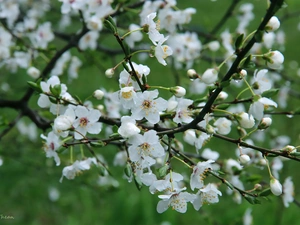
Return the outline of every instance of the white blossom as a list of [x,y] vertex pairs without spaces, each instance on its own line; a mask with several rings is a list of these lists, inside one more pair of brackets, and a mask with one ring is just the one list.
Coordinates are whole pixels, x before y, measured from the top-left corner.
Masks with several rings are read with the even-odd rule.
[[118,133],[123,137],[128,138],[137,134],[140,133],[140,129],[136,126],[136,121],[130,117],[128,116],[123,116],[121,119],[121,125],[118,130]]
[[101,130],[102,126],[102,124],[98,121],[101,115],[100,111],[99,110],[91,109],[79,105],[74,109],[77,119],[74,121],[73,126],[75,130],[74,135],[75,140],[76,139],[81,139],[85,137],[86,133],[94,134],[98,134]]
[[283,192],[282,199],[285,207],[289,207],[289,204],[293,202],[294,200],[294,185],[292,181],[292,179],[291,177],[287,177],[284,182],[283,185]]
[[278,180],[273,177],[271,177],[270,181],[270,185],[271,191],[274,195],[278,196],[282,194],[282,187],[281,183]]
[[193,167],[193,171],[190,177],[190,185],[192,190],[194,190],[196,188],[202,188],[204,185],[204,180],[207,172],[212,169],[211,164],[215,161],[211,160],[207,160],[209,161],[202,162],[198,162],[196,166]]
[[132,108],[131,110],[132,114],[132,118],[136,119],[134,120],[139,120],[145,118],[151,123],[154,124],[158,123],[160,119],[160,112],[166,110],[167,105],[167,101],[160,97],[158,99],[158,90],[152,90],[154,91],[150,91],[138,92],[137,94],[136,107]]
[[195,210],[199,210],[203,204],[211,204],[219,202],[219,200],[218,195],[222,196],[222,194],[217,188],[215,184],[209,183],[208,185],[203,188],[200,189],[196,195],[196,198],[192,201],[193,207],[194,205]]

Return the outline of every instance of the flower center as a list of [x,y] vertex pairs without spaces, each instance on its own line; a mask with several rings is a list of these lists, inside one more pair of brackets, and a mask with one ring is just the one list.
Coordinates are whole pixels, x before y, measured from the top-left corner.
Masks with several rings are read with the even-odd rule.
[[150,146],[150,144],[149,144],[145,142],[146,143],[144,143],[139,146],[142,150],[147,151],[149,150]]
[[143,108],[145,109],[149,109],[151,106],[151,101],[147,100],[143,100],[145,101],[142,103]]
[[122,97],[122,98],[127,99],[131,99],[132,97],[132,91],[127,91],[129,92],[123,92],[121,93]]
[[83,127],[87,126],[88,122],[89,122],[87,118],[86,117],[82,117],[81,119],[80,117],[80,126]]
[[51,142],[49,146],[50,149],[54,151],[55,147],[53,142]]

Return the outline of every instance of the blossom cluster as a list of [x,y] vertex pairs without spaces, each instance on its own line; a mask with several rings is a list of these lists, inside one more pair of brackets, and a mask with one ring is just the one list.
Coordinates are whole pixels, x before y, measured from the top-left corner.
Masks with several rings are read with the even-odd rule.
[[[90,149],[114,144],[120,150],[115,154],[114,165],[125,167],[125,177],[130,183],[133,179],[139,189],[142,185],[149,187],[149,192],[158,196],[157,212],[161,213],[170,208],[184,214],[190,202],[196,211],[206,204],[219,203],[219,197],[226,193],[233,196],[234,201],[240,204],[243,198],[253,204],[258,203],[260,197],[271,194],[282,197],[285,208],[294,200],[294,189],[292,177],[287,177],[282,186],[280,174],[286,158],[299,160],[297,147],[290,145],[291,140],[283,141],[286,136],[279,136],[266,148],[256,146],[265,139],[273,120],[271,112],[287,106],[289,86],[276,91],[275,86],[284,81],[280,73],[284,67],[283,45],[285,36],[280,29],[280,20],[274,15],[270,16],[252,33],[247,30],[254,17],[252,3],[239,5],[238,23],[237,30],[223,29],[219,38],[204,38],[188,26],[196,12],[196,8],[179,9],[176,0],[141,1],[138,11],[133,10],[139,21],[122,21],[118,16],[132,6],[124,7],[109,0],[58,0],[61,19],[55,26],[51,21],[39,23],[40,19],[50,11],[50,1],[32,3],[31,7],[17,1],[5,2],[0,7],[0,18],[4,18],[6,26],[0,26],[0,67],[14,73],[23,68],[31,79],[29,86],[39,93],[37,105],[49,114],[48,134],[40,134],[44,142],[43,148],[47,158],[53,158],[57,166],[69,162],[62,170],[61,183],[63,178],[72,179],[95,166],[104,170],[103,177],[110,177],[104,157]],[[118,88],[104,87],[101,83],[96,90],[88,90],[91,95],[82,102],[69,84],[75,79],[84,79],[83,86],[89,75],[80,73],[88,62],[80,53],[88,54],[103,50],[104,55],[122,54],[121,58],[115,57],[112,65],[101,69],[101,78]],[[261,179],[251,186],[244,181],[248,175],[248,168],[264,169],[268,181]],[[217,138],[236,144],[236,150],[226,154],[221,144],[210,148],[205,145],[217,142]],[[114,39],[121,49],[121,53],[103,46],[100,40],[103,35]],[[158,69],[150,67],[153,63],[163,70],[167,67],[173,67],[172,77],[177,77],[176,86],[163,72],[157,77]],[[67,45],[53,55],[52,49],[57,38],[67,41]],[[64,30],[76,22],[81,26],[74,34],[64,34]],[[80,158],[73,161],[74,149],[81,152]],[[84,157],[82,146],[92,153],[91,157]],[[63,147],[70,150],[70,161],[62,151]],[[47,66],[43,69],[38,61],[45,57]],[[21,39],[26,43],[20,48],[15,47]],[[78,54],[71,51],[74,46],[78,49]],[[205,59],[209,66],[200,66]],[[177,160],[184,169],[173,162]],[[26,9],[21,16],[21,8]],[[235,32],[240,34],[237,38]]]

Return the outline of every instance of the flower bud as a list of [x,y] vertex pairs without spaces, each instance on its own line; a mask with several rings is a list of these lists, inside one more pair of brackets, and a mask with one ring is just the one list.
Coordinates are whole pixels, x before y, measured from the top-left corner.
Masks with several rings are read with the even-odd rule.
[[243,113],[238,113],[240,114],[235,115],[237,120],[238,120],[239,123],[242,127],[248,129],[246,128],[251,128],[255,125],[255,121],[252,115],[247,114],[249,113],[241,112]]
[[238,73],[243,77],[247,76],[247,71],[243,69]]
[[262,185],[257,183],[257,184],[254,185],[255,190],[259,190],[258,191],[262,190]]
[[99,90],[95,90],[93,94],[93,98],[94,97],[99,100],[101,100],[103,98],[104,94],[104,92],[103,91],[98,89]]
[[96,106],[96,108],[100,111],[102,111],[106,108],[101,104],[99,105]]
[[170,88],[170,92],[174,94],[175,96],[181,98],[179,97],[183,97],[186,93],[186,92],[185,88],[184,88],[180,86],[178,86]]
[[277,51],[272,51],[264,55],[264,58],[267,62],[267,66],[272,69],[279,69],[284,61],[284,57],[282,53],[276,50]]
[[219,50],[220,46],[220,43],[217,41],[212,41],[208,43],[207,46],[211,51],[215,51]]
[[193,69],[189,69],[187,72],[188,77],[191,79],[195,79],[199,78],[199,76],[195,70]]
[[33,78],[36,79],[40,76],[40,72],[37,68],[33,67],[29,67],[27,70],[27,74]]
[[282,194],[282,186],[278,180],[273,177],[271,177],[270,184],[270,188],[272,193],[276,196],[278,196]]
[[105,72],[106,77],[111,78],[112,78],[112,77],[114,74],[114,68],[109,68],[111,69],[107,69]]
[[67,130],[71,128],[74,121],[72,120],[74,119],[69,116],[65,115],[61,115],[57,117],[54,121],[54,128],[58,130],[59,131],[63,131]]
[[267,24],[265,28],[266,31],[273,31],[277,30],[280,26],[280,22],[276,16],[275,16],[271,17],[271,18]]
[[207,69],[203,74],[201,78],[201,79],[204,83],[210,85],[208,84],[213,84],[218,78],[218,70],[213,68],[209,68],[211,69]]
[[245,154],[241,154],[239,158],[241,164],[248,164],[250,161],[251,160],[249,156]]
[[272,123],[272,119],[268,117],[264,117],[266,118],[262,118],[262,121],[261,119],[259,126],[258,124],[258,129],[262,129],[260,130],[267,129]]
[[287,152],[290,154],[291,153],[295,153],[297,150],[294,146],[288,145],[286,146],[282,149],[282,151]]
[[218,100],[223,100],[227,99],[228,95],[226,92],[222,91],[221,91],[217,97]]

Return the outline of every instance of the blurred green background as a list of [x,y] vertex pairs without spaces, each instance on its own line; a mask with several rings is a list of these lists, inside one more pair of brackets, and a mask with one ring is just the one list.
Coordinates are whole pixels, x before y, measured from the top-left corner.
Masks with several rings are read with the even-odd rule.
[[[159,199],[149,193],[148,188],[144,186],[139,192],[134,183],[128,183],[123,177],[123,167],[113,167],[113,157],[118,152],[117,148],[109,146],[97,150],[97,154],[101,154],[106,160],[114,177],[118,182],[118,187],[98,185],[98,173],[96,167],[71,180],[64,179],[62,183],[59,182],[64,163],[57,168],[52,159],[47,159],[42,149],[42,142],[39,138],[35,141],[31,141],[14,128],[0,141],[0,154],[2,161],[0,169],[0,216],[11,216],[15,219],[0,219],[0,224],[44,224],[67,224],[71,225],[92,224],[106,225],[125,224],[163,225],[174,224],[223,224],[234,225],[243,224],[243,216],[247,208],[252,208],[253,224],[300,224],[299,216],[299,207],[292,203],[289,208],[284,208],[281,197],[271,197],[260,205],[251,205],[244,200],[239,206],[232,200],[232,196],[226,195],[226,187],[222,185],[221,190],[223,194],[218,204],[203,206],[199,211],[195,211],[189,204],[187,214],[181,214],[170,209],[161,215],[156,212],[156,205]],[[83,66],[79,69],[79,79],[74,81],[69,87],[69,92],[76,94],[83,99],[91,95],[94,90],[104,86],[108,90],[118,86],[117,81],[104,77],[104,71],[118,61],[122,56],[113,57],[89,51],[80,54],[73,48],[72,53],[78,55],[83,62]],[[196,7],[197,13],[193,18],[191,25],[200,31],[209,32],[225,12],[231,1],[220,0],[213,2],[207,0],[201,1],[178,1],[178,7],[182,9],[188,7]],[[298,78],[295,70],[288,63],[293,60],[299,63],[299,32],[296,27],[300,21],[299,16],[294,16],[284,21],[281,28],[286,32],[285,67],[288,75],[294,78]],[[271,142],[275,135],[286,134],[291,137],[291,145],[300,145],[299,134],[298,117],[288,118],[284,116],[278,117],[274,126],[281,129],[266,136],[266,142]],[[29,79],[21,69],[17,74],[11,74],[4,70],[0,76],[0,82],[10,83],[11,91],[2,96],[17,99],[27,87],[25,82]],[[143,63],[152,69],[148,80],[150,84],[159,84],[168,80],[170,86],[175,84],[172,78],[174,71],[160,65],[155,60],[151,59]],[[231,157],[235,158],[235,152],[236,146],[222,141],[215,140],[210,142],[208,147],[221,153],[222,158]],[[279,175],[283,179],[289,175],[293,176],[295,187],[300,187],[300,183],[298,175],[299,163],[287,160],[283,171]],[[255,19],[251,22],[249,30],[255,29],[266,9],[266,1],[253,0]],[[300,2],[296,0],[287,1],[288,7],[278,12],[279,18],[300,8]],[[18,113],[9,109],[0,109],[0,114],[4,120],[11,121]],[[298,98],[291,98],[287,110],[293,110],[299,106]],[[232,17],[224,26],[234,28],[237,23],[236,17]],[[98,42],[110,45],[111,36],[102,36]],[[183,85],[187,84],[184,70],[177,70]],[[38,96],[32,98],[30,103],[33,108],[37,108],[36,103]],[[48,18],[55,22],[59,14],[52,13]],[[56,39],[55,46],[63,46],[64,42]],[[60,157],[67,159],[69,151],[65,151]],[[293,83],[291,87],[299,91],[299,84]],[[300,196],[296,188],[294,197],[300,201]],[[199,69],[205,70],[205,64],[200,64]],[[59,10],[59,4],[55,4],[55,9]],[[67,78],[61,77],[63,82],[67,82]],[[185,150],[195,153],[193,148]],[[256,172],[267,174],[266,170]],[[75,154],[80,154],[80,150],[75,150]],[[89,152],[85,152],[86,157],[90,157]],[[270,147],[269,144],[264,143],[264,147]],[[249,1],[240,1],[240,5]],[[171,96],[167,93],[163,93],[167,97]],[[132,60],[138,62],[137,57]],[[45,62],[41,62],[41,69]],[[111,46],[116,46],[113,42]]]

